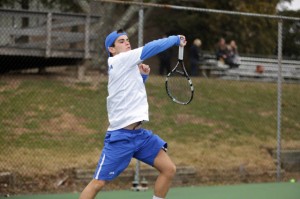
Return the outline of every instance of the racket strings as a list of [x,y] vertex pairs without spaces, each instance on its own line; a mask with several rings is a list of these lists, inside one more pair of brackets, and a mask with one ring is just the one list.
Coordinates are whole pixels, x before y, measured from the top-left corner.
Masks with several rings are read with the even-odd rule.
[[168,78],[167,87],[169,95],[174,99],[180,102],[184,103],[188,102],[191,98],[191,94],[192,95],[190,82],[188,80],[183,74],[183,72],[181,71],[176,70],[175,72],[171,74]]

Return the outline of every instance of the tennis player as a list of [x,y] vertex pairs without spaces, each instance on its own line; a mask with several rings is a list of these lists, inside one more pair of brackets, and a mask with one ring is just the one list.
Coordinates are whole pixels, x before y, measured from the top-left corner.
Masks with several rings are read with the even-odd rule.
[[105,45],[108,55],[108,89],[107,106],[109,125],[104,141],[104,146],[95,172],[94,177],[81,194],[80,199],[93,199],[106,183],[114,179],[127,168],[132,158],[135,158],[145,163],[154,167],[160,172],[154,186],[154,194],[153,199],[162,199],[166,197],[168,191],[176,171],[176,167],[166,152],[167,148],[167,143],[158,136],[152,133],[152,131],[142,128],[143,122],[149,121],[148,105],[146,92],[144,83],[150,73],[150,69],[148,65],[142,64],[143,61],[173,46],[185,46],[186,42],[185,37],[181,35],[169,37],[152,41],[141,47],[132,50],[127,34],[122,30],[111,32],[106,38]]

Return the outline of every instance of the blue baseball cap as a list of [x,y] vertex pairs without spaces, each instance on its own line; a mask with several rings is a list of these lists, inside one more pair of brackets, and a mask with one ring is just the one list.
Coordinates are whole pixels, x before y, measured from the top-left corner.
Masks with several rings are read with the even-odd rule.
[[111,32],[106,38],[105,40],[105,44],[106,52],[107,50],[109,56],[110,56],[109,47],[111,47],[114,43],[117,38],[123,35],[127,35],[126,32],[122,31],[115,31]]

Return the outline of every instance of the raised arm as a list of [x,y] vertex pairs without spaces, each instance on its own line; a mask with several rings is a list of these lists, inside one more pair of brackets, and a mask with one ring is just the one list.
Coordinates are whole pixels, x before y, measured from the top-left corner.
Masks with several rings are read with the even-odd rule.
[[170,37],[166,38],[155,40],[146,44],[143,48],[141,56],[141,60],[144,60],[149,58],[160,53],[161,52],[173,46],[179,46],[180,44],[180,36],[168,36]]

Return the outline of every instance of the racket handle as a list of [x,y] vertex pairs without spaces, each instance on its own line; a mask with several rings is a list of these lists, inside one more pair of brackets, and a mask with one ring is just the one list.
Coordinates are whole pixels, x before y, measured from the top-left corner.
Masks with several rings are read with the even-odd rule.
[[184,51],[184,47],[183,46],[179,46],[178,60],[183,60]]

